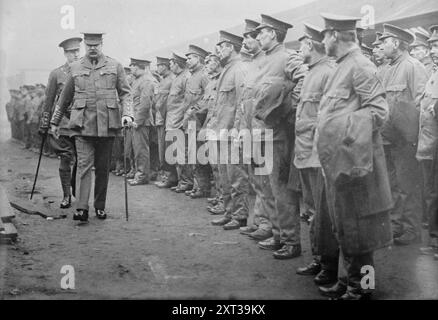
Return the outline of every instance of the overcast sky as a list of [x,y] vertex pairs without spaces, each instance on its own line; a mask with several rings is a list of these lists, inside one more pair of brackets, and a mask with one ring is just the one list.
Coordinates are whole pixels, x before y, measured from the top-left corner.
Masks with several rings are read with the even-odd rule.
[[[62,51],[57,46],[59,42],[68,37],[79,35],[79,32],[86,30],[101,30],[106,32],[104,47],[104,52],[126,64],[130,56],[142,55],[149,51],[172,45],[178,42],[240,24],[247,18],[259,19],[259,13],[272,14],[311,2],[310,0],[123,0],[0,0],[1,45],[3,65],[8,75],[14,74],[23,69],[33,68],[40,69],[53,69],[64,62]],[[61,19],[66,15],[61,13],[61,8],[65,5],[71,5],[75,10],[75,30],[62,30]]]

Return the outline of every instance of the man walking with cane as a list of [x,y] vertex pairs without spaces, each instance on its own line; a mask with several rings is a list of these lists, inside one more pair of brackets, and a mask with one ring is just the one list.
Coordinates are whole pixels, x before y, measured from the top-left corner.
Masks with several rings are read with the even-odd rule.
[[[80,180],[78,203],[73,219],[84,222],[88,220],[89,207],[88,202],[91,190],[92,178],[92,167],[95,166],[94,207],[97,218],[106,219],[105,207],[111,155],[114,138],[120,135],[122,124],[131,124],[133,120],[132,109],[132,99],[130,93],[130,87],[127,81],[122,64],[102,53],[102,33],[84,33],[84,40],[86,51],[85,57],[71,65],[71,73],[67,78],[65,86],[62,92],[51,121],[53,132],[57,133],[62,116],[67,113],[67,107],[72,104],[69,126],[74,132],[78,159],[78,168]],[[120,112],[117,98],[119,98],[122,112]]]

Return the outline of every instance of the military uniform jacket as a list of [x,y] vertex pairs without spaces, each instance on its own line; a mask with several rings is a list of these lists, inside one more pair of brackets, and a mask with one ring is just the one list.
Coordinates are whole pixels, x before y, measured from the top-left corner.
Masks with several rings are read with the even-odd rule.
[[323,91],[328,79],[333,71],[334,65],[328,57],[324,57],[309,66],[309,71],[305,77],[302,85],[300,101],[297,108],[295,130],[295,155],[294,164],[299,169],[320,167],[315,140],[315,134],[318,114]]
[[320,104],[321,108],[318,123],[318,135],[317,148],[321,164],[327,179],[331,184],[338,185],[355,179],[362,178],[367,187],[366,206],[367,214],[372,214],[388,210],[393,205],[390,191],[380,130],[387,118],[388,108],[383,88],[375,73],[376,68],[372,62],[362,55],[360,49],[356,47],[337,60],[337,65],[325,88]]
[[[55,107],[59,99],[61,93],[64,87],[67,77],[70,72],[70,67],[68,63],[55,69],[50,73],[45,93],[46,97],[42,112],[42,121],[47,123],[50,121],[49,116],[53,115]],[[71,111],[69,106],[66,113],[63,117],[59,125],[60,129],[60,135],[71,136],[72,132],[68,126],[69,121],[68,117]]]
[[163,77],[159,83],[156,89],[154,108],[155,108],[155,125],[160,126],[165,124],[166,115],[167,111],[167,101],[172,83],[175,77],[173,73],[169,73],[169,74]]
[[196,106],[188,111],[188,119],[196,121],[196,126],[197,130],[204,128],[205,129],[208,119],[209,115],[211,115],[213,108],[217,95],[217,85],[220,74],[219,72],[217,73],[208,75],[209,82],[208,82],[203,96]]
[[435,154],[436,146],[438,139],[438,121],[437,117],[438,107],[438,71],[435,70],[426,85],[425,90],[421,98],[420,113],[420,127],[418,143],[418,148],[416,156],[418,160],[433,160]]
[[[101,55],[94,66],[87,56],[71,65],[71,73],[68,75],[65,86],[61,94],[58,104],[60,110],[55,110],[51,123],[59,125],[62,117],[67,111],[68,106],[72,104],[69,128],[73,130],[75,135],[83,136],[106,137],[119,136],[122,127],[121,116],[129,116],[133,118],[132,99],[130,92],[130,87],[127,81],[123,67],[119,62],[107,56]],[[119,98],[121,104],[117,103]],[[122,111],[119,110],[119,104]]]
[[427,56],[421,60],[421,62],[424,66],[426,70],[427,75],[427,79],[431,79],[430,78],[434,70],[434,65],[432,60],[430,56]]
[[295,110],[304,77],[307,70],[303,63],[302,57],[296,52],[286,50],[283,44],[278,44],[266,51],[264,61],[254,79],[254,87],[252,91],[254,99],[254,115],[252,123],[252,128],[267,128],[273,130],[273,141],[295,139],[290,134],[292,127],[295,122]]
[[241,100],[238,105],[236,112],[235,122],[233,127],[239,130],[252,128],[252,121],[254,114],[254,101],[253,90],[257,77],[260,76],[260,71],[265,61],[265,54],[261,49],[259,52],[253,55],[251,60],[247,64],[247,74],[244,82],[244,86],[242,95]]
[[[384,90],[376,75],[376,66],[361,53],[360,49],[356,46],[337,60],[337,65],[324,90],[318,124],[319,134],[317,144],[319,156],[330,194],[328,196],[331,209],[331,217],[337,239],[343,251],[347,254],[360,254],[372,251],[390,244],[392,240],[389,211],[392,207],[392,199],[380,130],[387,117],[388,109]],[[342,207],[346,202],[350,207]]]
[[427,79],[427,74],[423,65],[417,60],[413,58],[406,52],[397,58],[391,61],[384,75],[383,84],[386,91],[386,97],[389,107],[389,117],[382,132],[385,143],[400,145],[407,143],[416,144],[418,140],[419,124],[420,99],[424,89]]
[[186,88],[187,81],[189,74],[187,70],[183,70],[180,74],[176,75],[171,85],[169,95],[167,99],[167,105],[166,122],[165,129],[168,130],[181,129],[183,122],[185,111],[185,107],[184,103]]
[[200,124],[196,118],[195,113],[199,108],[198,104],[201,100],[205,93],[206,88],[209,81],[207,75],[205,74],[203,66],[199,65],[195,70],[191,71],[191,74],[187,81],[186,86],[186,90],[184,100],[185,111],[183,123],[183,129],[187,131],[188,125],[188,121],[193,121],[197,122],[197,131],[201,130],[200,129]]
[[150,126],[154,125],[153,110],[154,91],[157,84],[155,78],[152,77],[152,75],[145,74],[133,80],[132,87],[133,111],[136,124],[140,126]]
[[222,129],[229,130],[233,128],[237,106],[243,92],[244,80],[246,76],[246,70],[239,57],[239,55],[230,60],[224,67],[218,80],[217,89],[217,96],[206,126],[206,128],[215,132],[215,135],[207,135],[207,140],[228,140],[230,139],[226,131],[221,131]]

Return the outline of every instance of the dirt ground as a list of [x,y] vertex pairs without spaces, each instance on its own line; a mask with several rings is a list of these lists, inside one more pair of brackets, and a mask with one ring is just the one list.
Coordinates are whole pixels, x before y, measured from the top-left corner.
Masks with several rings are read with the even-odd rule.
[[[303,255],[297,259],[283,261],[275,260],[270,252],[258,249],[255,242],[235,231],[226,231],[209,223],[213,217],[207,213],[205,200],[191,200],[183,194],[178,194],[149,185],[129,188],[130,220],[126,222],[124,216],[123,178],[110,176],[107,208],[110,218],[103,222],[92,217],[88,225],[80,226],[72,220],[73,209],[69,209],[67,219],[49,220],[16,211],[15,223],[20,237],[16,244],[0,245],[0,299],[199,299],[322,299],[311,277],[296,276],[295,270],[311,260],[307,224],[302,224]],[[376,284],[375,299],[438,299],[438,262],[431,257],[418,255],[418,246],[402,247],[392,247],[376,252]],[[22,149],[19,144],[4,140],[0,145],[0,183],[7,189],[10,196],[26,199],[30,192],[37,160],[37,154]],[[34,202],[52,207],[60,213],[59,204],[61,192],[58,176],[58,159],[43,159]],[[65,265],[72,265],[75,271],[75,290],[61,290],[61,268]]]

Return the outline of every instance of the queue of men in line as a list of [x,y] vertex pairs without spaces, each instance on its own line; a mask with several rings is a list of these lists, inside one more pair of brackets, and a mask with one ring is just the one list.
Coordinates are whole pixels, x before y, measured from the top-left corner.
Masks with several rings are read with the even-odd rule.
[[[286,49],[283,42],[292,24],[261,14],[261,22],[247,19],[243,36],[220,31],[216,51],[212,53],[192,44],[184,56],[172,52],[171,58],[157,57],[157,70],[153,73],[149,69],[150,61],[140,58],[132,58],[130,68],[126,70],[130,84],[134,120],[126,131],[126,140],[119,137],[114,141],[115,175],[127,175],[131,186],[143,185],[157,179],[156,186],[185,194],[191,198],[207,198],[209,213],[221,216],[210,223],[226,230],[236,230],[254,240],[261,249],[272,250],[275,259],[291,259],[301,255],[300,204],[310,213],[310,233],[313,261],[296,271],[300,275],[312,275],[323,296],[345,299],[368,298],[370,293],[360,286],[362,265],[373,265],[373,251],[391,244],[408,245],[420,241],[422,219],[429,224],[428,245],[421,249],[424,254],[438,255],[437,195],[435,157],[438,128],[435,117],[438,95],[436,64],[438,60],[438,26],[431,27],[431,34],[413,34],[396,26],[385,24],[383,33],[377,33],[373,49],[362,44],[356,18],[323,13],[324,29],[305,23],[298,52]],[[227,141],[229,149],[238,137],[220,137],[220,129],[272,129],[274,141],[262,141],[273,145],[273,169],[269,174],[256,175],[257,163],[204,165],[168,164],[165,158],[165,150],[172,142],[165,139],[166,132],[183,129],[187,133],[189,121],[195,121],[197,130],[208,129],[218,132],[212,143]],[[79,51],[80,38],[72,38],[61,44],[66,54]],[[255,203],[251,213],[249,208],[249,192],[255,192]],[[64,189],[64,208],[70,205],[68,190]],[[129,171],[123,171],[123,157],[129,158]],[[45,114],[42,127],[47,129],[49,116]]]
[[[41,119],[41,111],[45,101],[45,92],[46,86],[40,83],[32,85],[23,85],[16,89],[9,89],[10,99],[6,106],[6,112],[8,120],[10,124],[11,136],[14,140],[22,144],[24,149],[28,149],[36,153],[39,153],[41,142],[41,137],[38,132]],[[56,155],[49,144],[45,144],[44,155],[55,159]]]

